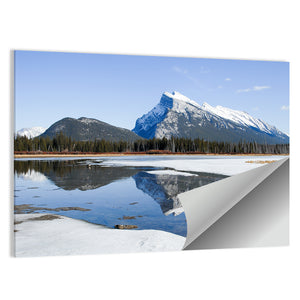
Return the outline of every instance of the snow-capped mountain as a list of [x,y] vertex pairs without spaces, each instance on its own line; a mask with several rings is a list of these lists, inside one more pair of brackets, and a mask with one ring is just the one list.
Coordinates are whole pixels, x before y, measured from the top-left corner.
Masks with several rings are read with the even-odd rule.
[[201,106],[196,102],[177,92],[170,93],[166,92],[162,96],[160,102],[149,112],[137,120],[133,131],[137,134],[145,138],[172,138],[170,137],[202,138],[206,140],[217,141],[238,142],[242,140],[273,144],[280,143],[289,143],[289,137],[274,126],[271,126],[261,120],[255,118],[246,113],[219,106],[213,107],[206,103]]
[[40,135],[45,132],[46,128],[40,127],[34,127],[30,128],[24,128],[17,131],[17,135],[22,136],[26,136],[28,138],[33,138]]
[[239,111],[220,106],[213,107],[211,106],[207,103],[203,103],[201,107],[202,109],[219,116],[223,118],[231,121],[235,123],[246,127],[250,127],[259,131],[261,131],[271,135],[277,135],[281,136],[283,133],[278,130],[275,126],[272,126],[259,119],[257,119],[253,117],[246,112]]

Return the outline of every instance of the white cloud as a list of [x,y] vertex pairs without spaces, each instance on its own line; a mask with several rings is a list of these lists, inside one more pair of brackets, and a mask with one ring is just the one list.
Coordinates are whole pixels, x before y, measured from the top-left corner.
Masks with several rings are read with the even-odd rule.
[[180,68],[176,66],[172,66],[174,67],[172,68],[175,72],[185,74],[189,73],[187,72],[189,71]]
[[202,66],[201,66],[199,70],[198,71],[202,74],[206,74],[210,72],[210,70]]
[[287,106],[283,105],[281,108],[281,110],[285,111],[289,110],[289,106]]
[[224,86],[220,85],[216,88],[220,89],[223,88],[223,87]]
[[[187,69],[183,69],[177,66],[173,66],[172,69],[174,71],[178,73],[183,75],[185,77],[191,81],[196,85],[200,87],[202,87],[200,83],[200,80],[199,79],[194,77],[190,75],[189,71]],[[201,68],[200,73],[204,72],[204,68],[203,71],[201,66]]]
[[225,78],[225,81],[231,81],[231,78]]
[[272,87],[268,86],[253,86],[252,88],[240,89],[235,92],[239,93],[244,92],[259,91],[266,89],[270,89]]
[[258,91],[266,89],[269,89],[271,87],[269,86],[254,86],[253,89],[254,91]]
[[249,92],[253,90],[250,88],[246,88],[248,89],[240,89],[235,92],[239,93],[244,92]]

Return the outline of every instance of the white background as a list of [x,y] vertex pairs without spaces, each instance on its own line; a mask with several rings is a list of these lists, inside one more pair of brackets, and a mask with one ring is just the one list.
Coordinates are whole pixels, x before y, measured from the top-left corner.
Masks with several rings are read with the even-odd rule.
[[[168,299],[199,298],[206,299],[299,299],[299,258],[300,254],[299,239],[299,197],[297,191],[296,169],[299,165],[298,153],[299,145],[299,104],[300,57],[299,36],[299,11],[296,1],[212,1],[82,1],[5,1],[0,3],[0,49],[1,130],[2,138],[1,153],[2,162],[1,179],[1,264],[0,299]],[[198,251],[169,253],[112,255],[16,259],[10,256],[10,213],[12,197],[12,130],[10,126],[13,114],[10,102],[10,73],[9,52],[14,49],[72,51],[103,53],[138,54],[251,59],[282,60],[291,62],[291,125],[290,130],[292,142],[291,165],[292,169],[291,188],[291,246],[284,248],[247,249]]]

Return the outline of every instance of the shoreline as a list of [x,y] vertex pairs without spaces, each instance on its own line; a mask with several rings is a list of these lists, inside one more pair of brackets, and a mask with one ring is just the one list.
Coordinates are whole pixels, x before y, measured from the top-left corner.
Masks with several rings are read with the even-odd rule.
[[251,153],[229,154],[225,154],[203,153],[162,153],[158,154],[136,153],[93,153],[71,154],[50,154],[44,153],[46,154],[14,154],[14,159],[17,158],[48,158],[59,157],[57,158],[66,157],[79,157],[77,158],[86,157],[107,157],[130,156],[194,156],[198,155],[209,156],[289,156],[290,154],[263,154]]
[[102,225],[93,224],[85,221],[59,215],[43,213],[14,214],[15,254],[16,257],[28,257],[66,255],[81,255],[102,254],[125,253],[174,251],[178,251],[182,250],[186,238],[175,234],[160,230],[139,230],[115,229],[107,228]]

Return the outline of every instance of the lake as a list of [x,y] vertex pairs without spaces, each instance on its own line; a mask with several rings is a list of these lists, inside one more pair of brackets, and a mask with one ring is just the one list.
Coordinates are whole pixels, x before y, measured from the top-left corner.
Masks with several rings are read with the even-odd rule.
[[[227,176],[206,173],[192,172],[176,172],[167,168],[143,166],[121,166],[104,164],[109,158],[98,158],[79,158],[15,159],[14,164],[15,188],[15,213],[45,213],[63,215],[68,217],[106,226],[110,228],[121,225],[128,225],[135,226],[132,230],[151,229],[161,230],[185,236],[187,232],[186,218],[182,207],[176,195],[221,179]],[[155,157],[138,157],[139,162],[148,160],[155,160]],[[115,156],[113,160],[119,160]]]

